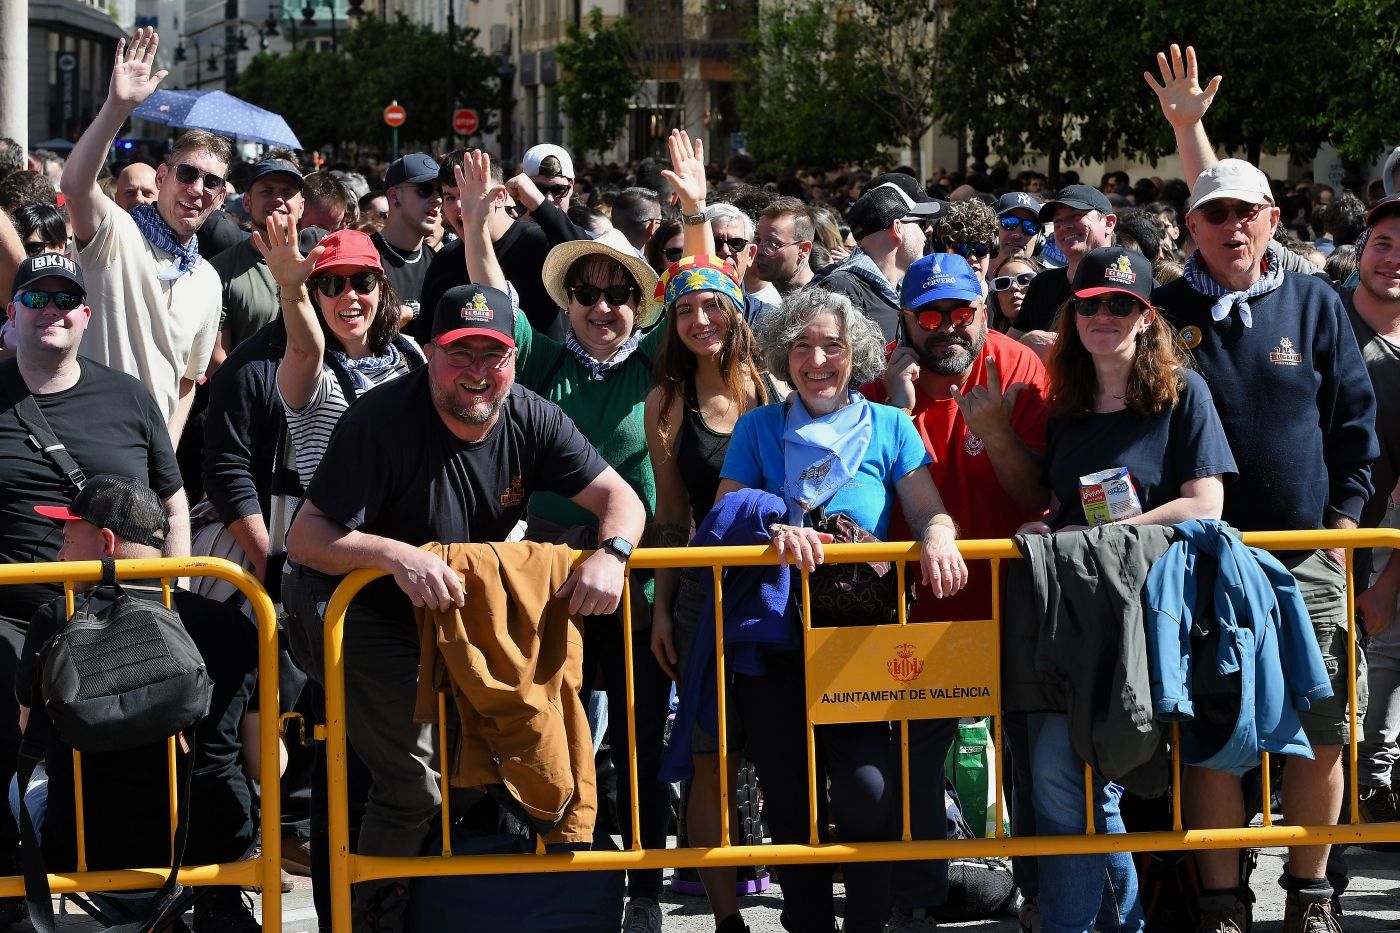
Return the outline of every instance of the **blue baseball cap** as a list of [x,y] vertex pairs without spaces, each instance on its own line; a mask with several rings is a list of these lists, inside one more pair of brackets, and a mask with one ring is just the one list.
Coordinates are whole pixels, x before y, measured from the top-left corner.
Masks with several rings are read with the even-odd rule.
[[392,163],[385,175],[385,188],[407,183],[415,184],[436,181],[440,170],[440,164],[429,155],[422,153],[409,153]]
[[911,265],[900,286],[901,305],[905,308],[914,309],[938,300],[954,298],[972,302],[981,300],[983,296],[980,281],[965,259],[953,253],[938,253],[920,258]]

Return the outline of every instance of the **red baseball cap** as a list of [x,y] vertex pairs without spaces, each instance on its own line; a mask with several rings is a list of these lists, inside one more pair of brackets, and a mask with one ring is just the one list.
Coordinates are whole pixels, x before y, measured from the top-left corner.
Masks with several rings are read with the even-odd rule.
[[319,243],[325,249],[315,263],[311,275],[314,276],[330,268],[345,267],[368,268],[380,273],[384,272],[379,253],[370,236],[362,232],[349,229],[342,229],[325,236]]
[[472,284],[450,288],[439,301],[435,310],[432,338],[439,346],[446,346],[468,336],[484,336],[495,340],[510,348],[514,348],[514,310],[509,296],[497,289]]

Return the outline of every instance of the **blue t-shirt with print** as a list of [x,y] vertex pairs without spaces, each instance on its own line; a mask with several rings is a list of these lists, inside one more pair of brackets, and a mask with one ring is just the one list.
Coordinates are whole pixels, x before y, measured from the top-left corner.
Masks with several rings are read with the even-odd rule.
[[[843,513],[877,537],[885,540],[895,499],[894,484],[909,473],[932,462],[910,418],[900,410],[886,405],[870,404],[873,421],[871,441],[855,474],[823,507],[828,514]],[[783,433],[786,415],[784,403],[773,403],[746,413],[736,423],[721,472],[721,479],[731,479],[749,488],[762,489],[782,498],[784,474]]]

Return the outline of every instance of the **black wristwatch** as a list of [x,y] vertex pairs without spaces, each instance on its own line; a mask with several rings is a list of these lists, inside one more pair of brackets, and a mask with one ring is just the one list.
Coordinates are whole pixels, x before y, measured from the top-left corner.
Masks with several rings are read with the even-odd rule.
[[624,562],[628,560],[634,551],[634,544],[621,536],[615,536],[600,542],[600,548],[608,551],[621,558]]

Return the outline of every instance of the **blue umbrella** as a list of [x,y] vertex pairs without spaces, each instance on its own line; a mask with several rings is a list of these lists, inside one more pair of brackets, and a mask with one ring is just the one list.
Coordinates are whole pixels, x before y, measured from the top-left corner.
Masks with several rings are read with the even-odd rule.
[[133,112],[131,116],[171,126],[200,128],[231,137],[298,149],[302,146],[283,117],[221,91],[157,90]]

